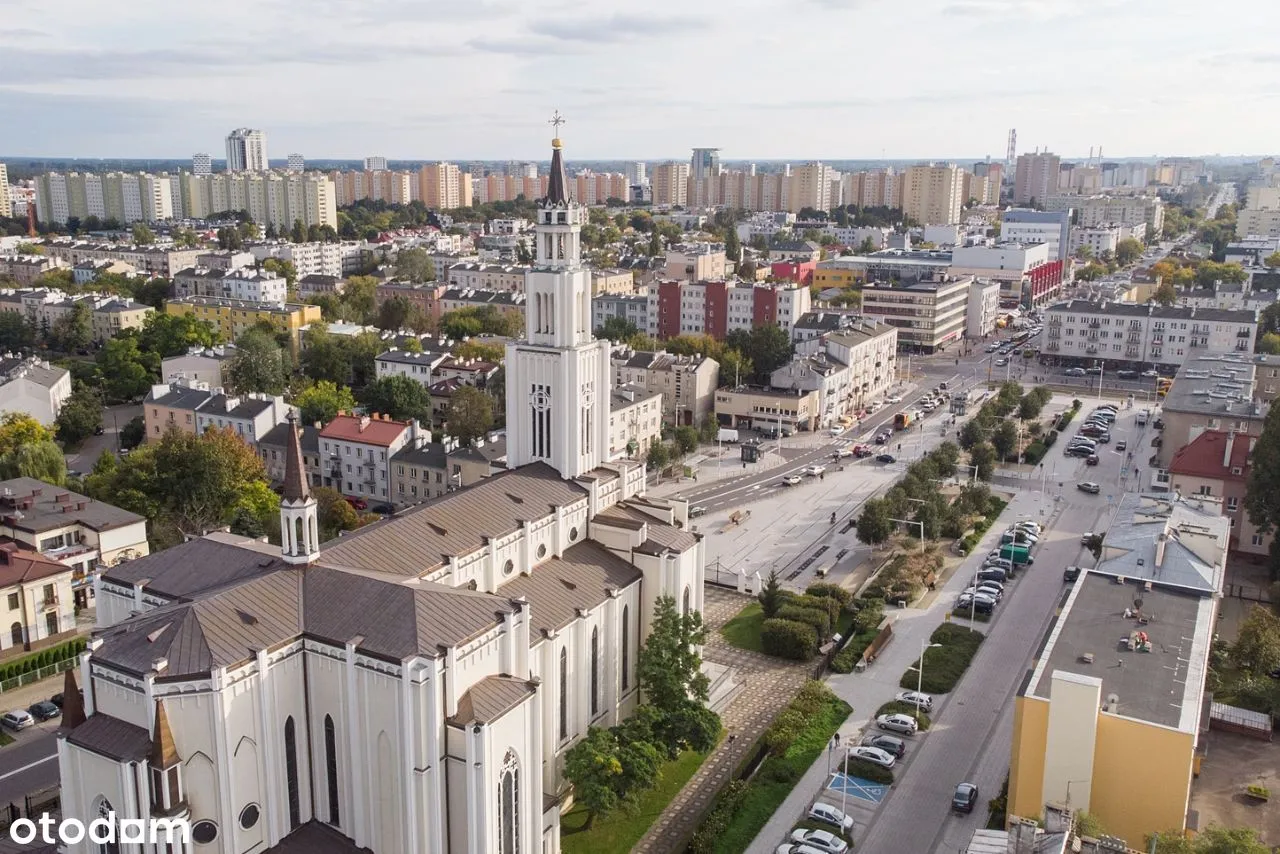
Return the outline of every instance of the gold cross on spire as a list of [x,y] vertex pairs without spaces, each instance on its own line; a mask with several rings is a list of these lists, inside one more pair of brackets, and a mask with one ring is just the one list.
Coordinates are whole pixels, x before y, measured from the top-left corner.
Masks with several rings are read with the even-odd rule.
[[555,135],[558,139],[559,133],[559,127],[566,122],[557,109],[548,123],[553,125]]

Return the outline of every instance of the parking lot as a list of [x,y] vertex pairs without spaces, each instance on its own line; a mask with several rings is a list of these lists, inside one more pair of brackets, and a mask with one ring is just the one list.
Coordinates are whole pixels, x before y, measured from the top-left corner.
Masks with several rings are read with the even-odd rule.
[[1257,829],[1260,839],[1268,846],[1280,846],[1280,811],[1275,804],[1255,800],[1244,794],[1245,785],[1260,784],[1280,794],[1280,745],[1228,732],[1211,730],[1204,740],[1204,755],[1199,776],[1193,781],[1190,806],[1199,816],[1199,828],[1214,824],[1229,827],[1249,826]]

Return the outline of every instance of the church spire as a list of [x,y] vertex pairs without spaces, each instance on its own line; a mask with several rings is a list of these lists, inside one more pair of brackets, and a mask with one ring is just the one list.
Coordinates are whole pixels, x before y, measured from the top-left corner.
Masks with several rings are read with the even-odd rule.
[[303,461],[296,415],[290,411],[287,419],[289,435],[285,451],[285,471],[282,494],[283,499],[290,502],[305,501],[310,496]]
[[562,145],[559,135],[559,127],[566,122],[557,110],[549,122],[555,129],[555,137],[552,142],[553,149],[546,201],[547,206],[569,204],[568,185],[562,155]]
[[314,562],[319,556],[318,507],[316,500],[311,496],[307,481],[296,416],[291,412],[288,419],[288,437],[286,447],[285,473],[280,504],[282,558],[287,563],[301,565]]

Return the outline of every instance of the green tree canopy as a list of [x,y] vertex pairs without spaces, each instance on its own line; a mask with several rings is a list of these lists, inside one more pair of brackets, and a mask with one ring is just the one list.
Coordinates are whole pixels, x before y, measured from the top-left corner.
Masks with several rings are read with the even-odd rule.
[[413,419],[429,421],[431,413],[430,397],[425,387],[411,378],[399,375],[381,377],[365,386],[361,396],[369,412],[384,414],[401,421]]
[[159,354],[152,352],[144,352],[139,345],[137,334],[127,333],[110,338],[98,353],[96,359],[102,378],[104,394],[108,402],[126,402],[140,399],[148,393],[152,384],[159,381],[161,366]]
[[691,600],[687,614],[673,597],[664,596],[657,599],[651,625],[651,631],[640,650],[637,660],[637,675],[645,702],[659,709],[673,709],[688,699],[703,703],[708,699],[709,680],[701,670],[701,658],[696,649],[706,641],[706,632],[700,612],[693,609],[695,604]]
[[975,466],[977,479],[988,481],[993,477],[996,458],[996,451],[990,443],[983,442],[973,446],[969,449],[970,465]]
[[93,335],[90,310],[84,302],[75,302],[71,309],[53,322],[49,338],[50,343],[54,348],[68,353],[86,348],[93,342]]
[[73,390],[72,394],[63,404],[56,421],[57,439],[68,446],[76,447],[102,425],[102,400],[98,390],[79,383]]
[[611,316],[606,318],[604,322],[595,332],[595,337],[615,342],[625,342],[640,332],[633,322],[619,316]]
[[220,334],[210,322],[198,319],[193,315],[172,315],[162,312],[156,312],[147,316],[138,335],[138,344],[141,349],[165,358],[183,355],[193,348],[211,347],[219,342]]
[[1016,453],[1017,449],[1018,433],[1016,425],[1008,420],[1001,420],[992,433],[990,441],[1001,460],[1006,460]]
[[282,394],[286,387],[288,380],[283,350],[272,335],[263,330],[249,329],[237,340],[235,353],[225,364],[223,370],[223,382],[238,394],[259,393],[274,395]]
[[1126,238],[1118,241],[1115,252],[1115,259],[1120,266],[1128,266],[1138,260],[1142,255],[1144,248],[1142,242],[1134,238]]
[[446,418],[447,432],[458,439],[461,444],[469,446],[474,440],[483,436],[494,426],[494,411],[493,400],[491,396],[471,386],[463,385],[455,390],[450,397]]
[[883,499],[871,498],[864,503],[862,512],[857,521],[857,536],[860,542],[873,546],[886,541],[892,533],[893,529],[888,503]]
[[294,403],[300,410],[301,421],[306,424],[332,421],[339,411],[352,411],[356,406],[356,400],[350,389],[344,386],[339,386],[327,380],[321,380],[306,387],[296,396]]
[[133,243],[143,246],[154,244],[156,237],[153,231],[145,224],[137,223],[132,228],[132,237]]
[[436,276],[434,261],[426,250],[419,247],[399,251],[395,257],[394,269],[396,277],[416,283],[435,282]]

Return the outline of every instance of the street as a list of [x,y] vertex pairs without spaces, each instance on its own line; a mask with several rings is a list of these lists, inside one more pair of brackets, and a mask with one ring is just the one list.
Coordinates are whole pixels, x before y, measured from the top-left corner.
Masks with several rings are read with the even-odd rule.
[[118,433],[132,418],[142,415],[142,406],[135,404],[124,404],[103,408],[103,435],[90,437],[85,440],[77,451],[66,455],[66,463],[69,472],[79,472],[83,475],[90,471],[104,450],[119,451]]
[[17,741],[0,749],[0,806],[21,802],[25,794],[59,783],[59,771],[56,759],[56,721],[37,725],[14,735]]

